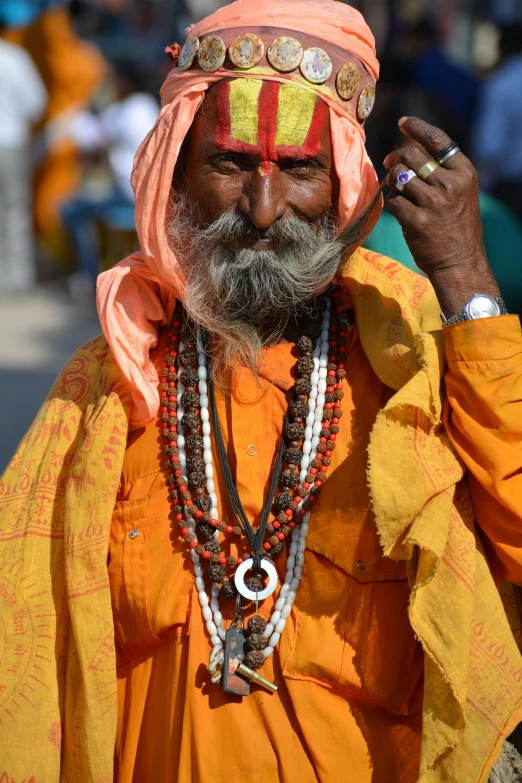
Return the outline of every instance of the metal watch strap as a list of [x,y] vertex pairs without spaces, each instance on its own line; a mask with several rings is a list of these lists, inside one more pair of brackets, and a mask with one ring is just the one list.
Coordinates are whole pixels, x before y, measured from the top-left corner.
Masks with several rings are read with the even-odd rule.
[[499,305],[500,311],[500,315],[507,315],[510,313],[509,312],[503,298],[499,297],[495,297],[496,300]]
[[[467,304],[457,313],[448,319],[447,320],[442,312],[441,314],[442,326],[445,327],[470,320],[466,315],[466,309],[471,301],[471,298]],[[498,315],[507,315],[508,311],[504,301],[501,297],[489,297],[492,299],[498,304],[500,311]]]
[[441,312],[441,316],[442,324],[443,328],[458,323],[465,322],[467,319],[463,309],[456,314],[448,319],[445,319]]

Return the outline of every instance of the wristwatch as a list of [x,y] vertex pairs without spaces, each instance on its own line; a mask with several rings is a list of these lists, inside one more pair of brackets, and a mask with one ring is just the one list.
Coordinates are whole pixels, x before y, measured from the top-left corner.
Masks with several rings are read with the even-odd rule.
[[507,315],[508,313],[504,300],[500,297],[496,297],[485,294],[476,294],[469,300],[459,312],[448,319],[441,313],[442,326],[445,327],[458,323],[481,318],[485,318],[502,315]]

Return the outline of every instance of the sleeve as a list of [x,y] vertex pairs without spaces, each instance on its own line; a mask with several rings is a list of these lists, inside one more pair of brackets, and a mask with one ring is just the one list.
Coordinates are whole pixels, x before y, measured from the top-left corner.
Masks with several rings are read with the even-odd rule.
[[476,520],[482,532],[492,572],[498,579],[522,585],[522,335],[518,316],[508,315],[471,321],[449,327],[444,331],[448,366],[445,377],[447,395],[444,412],[444,424],[457,452],[469,470],[468,479]]

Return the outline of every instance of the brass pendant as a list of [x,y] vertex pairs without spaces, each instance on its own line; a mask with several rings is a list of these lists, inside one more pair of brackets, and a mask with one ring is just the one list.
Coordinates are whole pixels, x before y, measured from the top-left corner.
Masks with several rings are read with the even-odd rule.
[[274,693],[277,692],[278,688],[276,685],[260,675],[254,670],[248,668],[245,664],[241,663],[237,670],[240,674],[252,681],[263,686],[268,690]]

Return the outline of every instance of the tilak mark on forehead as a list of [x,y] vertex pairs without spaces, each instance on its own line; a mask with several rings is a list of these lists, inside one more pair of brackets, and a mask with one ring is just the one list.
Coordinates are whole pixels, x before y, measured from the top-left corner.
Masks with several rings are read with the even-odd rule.
[[217,122],[215,142],[217,147],[223,150],[258,155],[261,159],[259,170],[261,175],[266,176],[272,173],[274,163],[280,159],[303,159],[315,156],[320,150],[323,125],[328,107],[315,93],[293,84],[251,79],[235,79],[230,82],[225,80],[219,84],[217,98]]

